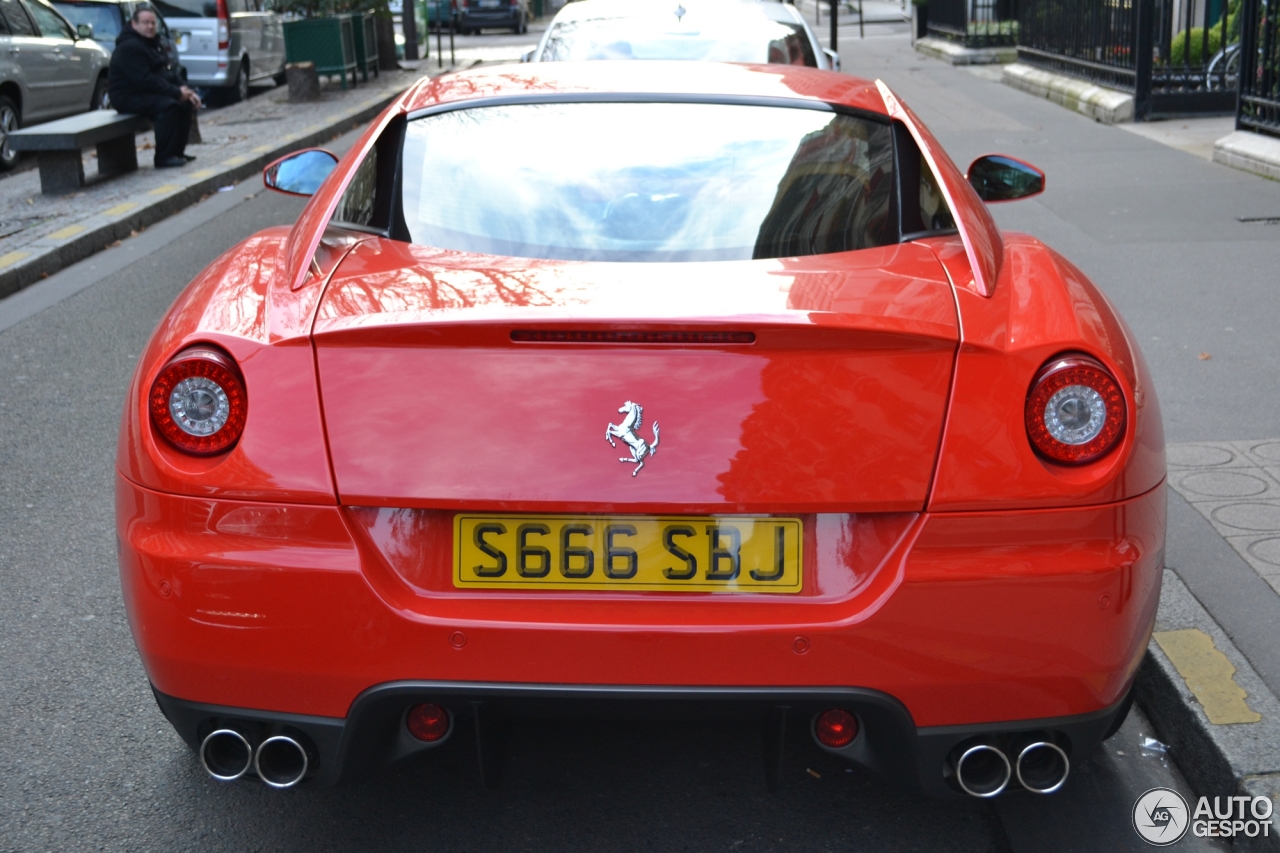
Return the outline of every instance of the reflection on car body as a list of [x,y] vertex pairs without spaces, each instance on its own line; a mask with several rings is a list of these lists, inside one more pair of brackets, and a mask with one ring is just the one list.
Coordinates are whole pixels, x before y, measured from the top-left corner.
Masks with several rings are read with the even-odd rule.
[[482,777],[492,783],[505,720],[522,715],[602,713],[744,717],[770,727],[765,766],[777,768],[788,728],[891,783],[939,797],[993,797],[1012,787],[1049,794],[1121,723],[1154,620],[1163,567],[1165,466],[1158,402],[1139,348],[1106,300],[1078,269],[1033,237],[999,232],[985,205],[1043,190],[1044,174],[1009,157],[979,157],[968,179],[885,84],[806,67],[655,61],[507,66],[424,79],[393,103],[336,165],[313,150],[282,159],[263,174],[268,187],[296,190],[328,172],[294,227],[264,230],[216,260],[178,299],[141,355],[127,399],[117,462],[117,528],[124,598],[143,663],[166,716],[218,780],[254,775],[273,787],[334,784],[432,754],[442,744],[477,745]]

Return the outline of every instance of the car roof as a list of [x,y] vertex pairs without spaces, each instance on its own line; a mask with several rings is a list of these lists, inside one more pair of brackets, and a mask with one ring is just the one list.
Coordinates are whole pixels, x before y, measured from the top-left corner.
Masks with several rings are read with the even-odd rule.
[[406,96],[405,109],[410,112],[437,105],[477,99],[562,96],[571,101],[576,94],[591,97],[608,94],[669,96],[673,101],[688,98],[787,98],[831,103],[886,116],[885,103],[873,82],[842,73],[792,65],[752,65],[698,61],[647,60],[643,62],[549,62],[479,68],[422,80]]
[[799,23],[798,15],[793,6],[774,0],[578,0],[566,4],[556,16],[554,23],[587,19],[616,18],[644,18],[663,19],[689,16],[707,22],[726,21],[740,24],[751,18],[789,23]]

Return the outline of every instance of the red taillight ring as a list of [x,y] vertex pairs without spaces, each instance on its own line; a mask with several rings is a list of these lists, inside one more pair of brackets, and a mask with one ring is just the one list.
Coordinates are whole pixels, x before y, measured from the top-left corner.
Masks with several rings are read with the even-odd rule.
[[1024,419],[1029,440],[1036,451],[1055,462],[1075,465],[1088,463],[1101,457],[1117,445],[1124,432],[1127,419],[1127,406],[1119,385],[1109,372],[1094,359],[1082,356],[1054,358],[1040,370],[1032,384],[1025,406]]
[[238,441],[247,420],[247,396],[243,379],[230,357],[213,348],[198,346],[183,351],[166,364],[152,383],[148,403],[151,419],[158,432],[179,450],[195,455],[212,455],[226,451]]

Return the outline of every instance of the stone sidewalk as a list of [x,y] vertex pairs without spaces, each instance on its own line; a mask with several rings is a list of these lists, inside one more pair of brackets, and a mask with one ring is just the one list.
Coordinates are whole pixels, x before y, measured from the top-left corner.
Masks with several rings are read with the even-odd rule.
[[[219,190],[258,172],[266,163],[293,150],[319,144],[373,117],[420,76],[414,71],[388,71],[344,92],[335,81],[323,81],[320,101],[303,104],[289,104],[284,86],[257,92],[244,103],[202,111],[198,120],[203,142],[187,147],[198,159],[182,169],[153,169],[154,139],[152,132],[137,137],[139,167],[138,171],[90,185],[71,195],[42,196],[37,169],[25,169],[0,180],[0,271],[0,299]],[[98,172],[91,148],[84,152],[86,178],[92,181]]]

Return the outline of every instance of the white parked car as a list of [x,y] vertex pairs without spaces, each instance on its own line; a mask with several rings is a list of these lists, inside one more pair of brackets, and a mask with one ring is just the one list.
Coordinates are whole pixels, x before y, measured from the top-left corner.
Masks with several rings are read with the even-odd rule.
[[839,55],[823,48],[794,5],[770,0],[583,0],[567,4],[551,22],[537,48],[523,56],[526,62],[606,59],[677,59],[753,63],[788,64],[839,70]]

